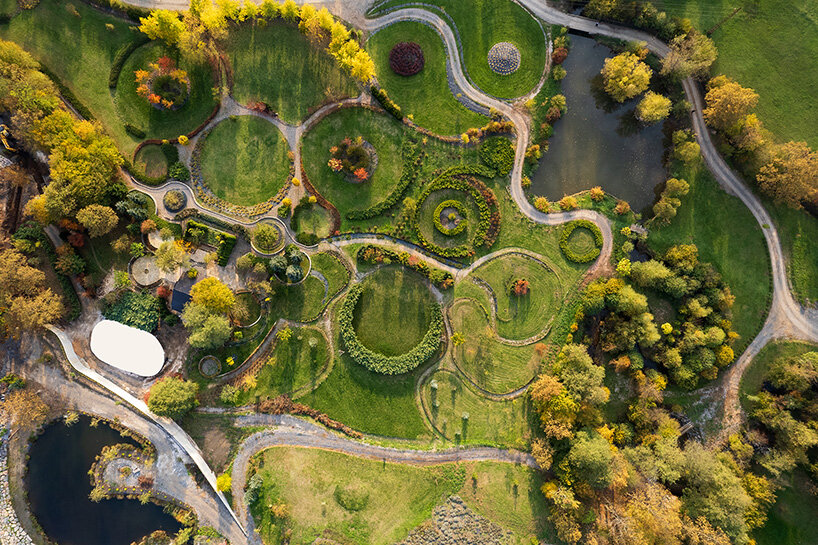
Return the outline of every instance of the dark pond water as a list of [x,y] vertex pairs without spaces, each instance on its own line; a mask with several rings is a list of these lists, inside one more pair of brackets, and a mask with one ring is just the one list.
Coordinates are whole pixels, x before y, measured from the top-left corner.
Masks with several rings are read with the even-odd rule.
[[174,534],[182,527],[160,507],[151,503],[143,506],[136,500],[103,500],[96,504],[88,498],[91,488],[88,470],[103,446],[119,443],[133,443],[102,422],[97,428],[90,427],[90,418],[81,417],[79,422],[69,428],[60,422],[49,426],[31,446],[28,479],[28,491],[32,512],[48,536],[61,545],[127,545],[160,528]]
[[636,100],[619,105],[610,100],[601,88],[600,71],[606,58],[612,56],[611,50],[592,39],[572,34],[570,53],[564,64],[568,74],[562,83],[562,93],[566,96],[568,109],[565,115],[555,123],[549,151],[545,153],[532,180],[531,192],[535,195],[543,195],[553,200],[599,185],[606,191],[629,202],[635,211],[642,211],[654,202],[654,188],[665,180],[665,170],[662,165],[663,143],[662,124],[640,127],[633,116]]

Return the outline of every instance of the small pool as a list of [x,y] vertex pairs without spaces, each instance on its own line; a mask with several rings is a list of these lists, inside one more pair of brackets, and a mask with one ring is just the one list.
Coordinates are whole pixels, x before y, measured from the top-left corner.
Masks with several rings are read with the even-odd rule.
[[79,422],[68,428],[60,421],[47,427],[31,446],[28,470],[28,494],[32,512],[49,538],[61,545],[129,545],[158,528],[174,534],[182,527],[179,523],[155,504],[141,505],[137,500],[103,500],[97,504],[90,500],[91,484],[88,471],[103,446],[121,443],[135,444],[102,422],[96,427],[90,427],[90,418],[81,416]]
[[600,72],[606,58],[613,56],[610,49],[587,37],[571,34],[570,54],[563,65],[568,73],[562,84],[562,93],[566,96],[568,109],[565,115],[554,124],[554,134],[550,141],[549,151],[544,153],[533,179],[530,194],[544,196],[554,201],[571,194],[600,185],[605,191],[629,202],[635,211],[643,211],[655,202],[655,187],[665,181],[666,173],[662,163],[663,147],[662,123],[641,128],[636,122],[632,113],[637,103],[636,99],[620,105],[610,100],[601,88]]

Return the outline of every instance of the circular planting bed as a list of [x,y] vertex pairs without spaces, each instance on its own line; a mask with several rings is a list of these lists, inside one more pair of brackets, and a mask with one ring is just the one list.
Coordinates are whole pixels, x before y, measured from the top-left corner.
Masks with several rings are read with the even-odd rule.
[[492,46],[489,51],[487,57],[488,64],[491,70],[497,74],[502,75],[509,75],[515,72],[520,67],[521,57],[518,48],[509,42],[499,42]]
[[355,139],[345,138],[336,146],[330,148],[331,157],[327,164],[333,172],[343,173],[347,181],[354,183],[362,183],[369,180],[377,167],[378,161],[378,156],[374,146],[359,136]]
[[269,256],[278,252],[284,247],[284,236],[282,227],[275,220],[263,220],[256,225],[253,231],[251,241],[251,246],[253,250],[260,254]]
[[423,69],[425,62],[423,51],[419,44],[412,42],[398,42],[391,50],[389,56],[389,61],[391,69],[397,74],[403,76],[411,76],[417,74]]
[[183,191],[174,189],[166,192],[163,197],[163,206],[170,212],[178,212],[185,208],[187,201],[187,196]]
[[570,261],[577,263],[587,263],[596,259],[600,254],[603,243],[603,236],[598,226],[589,220],[578,220],[567,223],[563,229],[560,239],[560,248],[566,258]]
[[218,375],[221,370],[221,362],[216,357],[209,355],[204,357],[200,360],[198,365],[199,371],[205,378],[212,378]]
[[439,232],[447,236],[454,236],[464,231],[467,226],[467,211],[465,206],[457,200],[449,199],[438,204],[433,213],[433,219],[435,227]]
[[290,148],[280,131],[270,122],[257,116],[235,116],[222,121],[205,135],[198,158],[198,164],[193,166],[194,170],[199,168],[203,182],[216,197],[237,205],[249,206],[264,202],[274,197],[285,185],[290,174],[291,162],[288,155]]
[[236,325],[241,328],[247,328],[253,326],[258,322],[262,314],[262,308],[259,300],[257,296],[250,291],[240,292],[235,294],[236,304],[231,314]]
[[[343,341],[349,356],[373,372],[392,375],[408,372],[429,359],[438,351],[444,329],[441,309],[434,299],[425,279],[418,274],[398,266],[390,266],[379,269],[364,279],[362,283],[353,285],[339,309],[339,324]],[[383,334],[389,330],[393,334]]]
[[311,270],[312,266],[310,257],[295,246],[291,244],[285,250],[283,254],[277,255],[270,260],[270,268],[273,274],[281,283],[292,285],[299,284],[306,280]]
[[163,56],[148,65],[148,70],[135,70],[134,75],[137,86],[137,94],[145,99],[155,108],[161,110],[178,110],[186,103],[190,94],[190,80],[186,71],[179,68],[174,60],[167,56]]

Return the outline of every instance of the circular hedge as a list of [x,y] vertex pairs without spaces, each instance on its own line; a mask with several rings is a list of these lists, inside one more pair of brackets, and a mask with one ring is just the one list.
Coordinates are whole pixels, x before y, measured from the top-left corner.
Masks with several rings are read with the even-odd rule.
[[[588,220],[577,220],[567,223],[563,229],[560,239],[560,249],[568,260],[577,263],[586,263],[595,260],[600,254],[603,243],[603,237],[601,231],[597,225]],[[594,241],[594,247],[582,254],[576,253],[571,247],[569,243],[569,239],[576,229],[586,229],[592,233]]]
[[508,42],[499,42],[491,47],[487,55],[487,59],[490,69],[494,72],[500,75],[509,75],[515,72],[519,68],[521,60],[520,52],[516,46]]
[[[433,218],[434,224],[437,230],[447,236],[455,236],[465,230],[467,223],[466,219],[467,213],[466,208],[463,204],[456,200],[451,199],[442,201],[435,209],[433,213]],[[462,218],[453,228],[448,228],[443,225],[441,218],[443,211],[447,208],[454,208]]]
[[187,198],[184,192],[174,189],[166,192],[163,197],[163,203],[165,208],[170,212],[177,212],[181,210],[186,206]]
[[507,139],[503,137],[495,137],[486,140],[480,145],[479,154],[481,161],[491,168],[495,169],[498,176],[507,176],[513,167],[515,158],[515,152],[512,143]]
[[399,42],[391,50],[389,56],[390,68],[397,74],[403,76],[411,76],[417,74],[423,69],[425,62],[423,51],[419,44],[412,42]]
[[439,304],[433,304],[429,328],[420,343],[406,353],[394,356],[385,356],[367,348],[358,338],[353,324],[354,310],[363,292],[363,285],[355,284],[350,289],[339,310],[339,325],[342,339],[348,354],[352,359],[372,372],[389,375],[394,375],[409,372],[432,357],[439,348],[443,331],[443,318],[441,309]]

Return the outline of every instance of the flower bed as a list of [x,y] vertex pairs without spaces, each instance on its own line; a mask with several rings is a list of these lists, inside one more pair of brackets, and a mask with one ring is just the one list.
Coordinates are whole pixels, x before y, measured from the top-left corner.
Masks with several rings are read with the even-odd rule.
[[[450,199],[442,202],[436,207],[433,213],[433,219],[436,229],[443,234],[449,236],[455,236],[465,230],[467,223],[466,217],[467,213],[466,208],[463,204],[456,200]],[[442,217],[446,209],[454,209],[460,215],[460,219],[456,221],[455,225],[451,228],[443,225]]]
[[350,289],[340,308],[338,313],[341,336],[349,356],[359,364],[376,373],[391,375],[402,374],[410,371],[426,361],[436,353],[440,345],[443,332],[443,318],[440,304],[433,304],[432,307],[430,326],[420,343],[406,353],[395,356],[387,356],[374,352],[363,345],[358,338],[353,325],[354,309],[363,292],[363,285],[355,284]]
[[391,50],[389,56],[389,61],[391,69],[397,74],[403,76],[411,76],[417,74],[423,69],[425,62],[423,51],[419,44],[412,42],[398,42]]
[[179,69],[174,61],[166,56],[164,56],[149,64],[150,71],[144,70],[135,70],[135,77],[137,85],[136,93],[143,97],[155,108],[162,110],[176,110],[182,107],[188,99],[190,92],[190,80],[186,71]]
[[335,172],[343,172],[347,180],[353,183],[361,183],[369,180],[377,167],[378,157],[374,147],[360,136],[353,140],[347,136],[338,145],[330,148],[331,157],[328,162],[328,166]]
[[[603,236],[598,226],[589,220],[575,220],[565,225],[560,238],[560,249],[568,260],[577,263],[586,263],[594,260],[599,256],[603,242]],[[594,247],[583,254],[578,254],[569,246],[569,240],[573,232],[578,229],[588,229],[592,234],[594,238]]]
[[170,212],[176,213],[183,209],[187,203],[187,198],[184,192],[175,189],[173,190],[168,190],[163,197],[163,203],[166,209]]
[[499,42],[491,47],[487,55],[488,65],[492,71],[500,75],[509,75],[515,72],[520,67],[521,57],[518,48],[509,42]]

